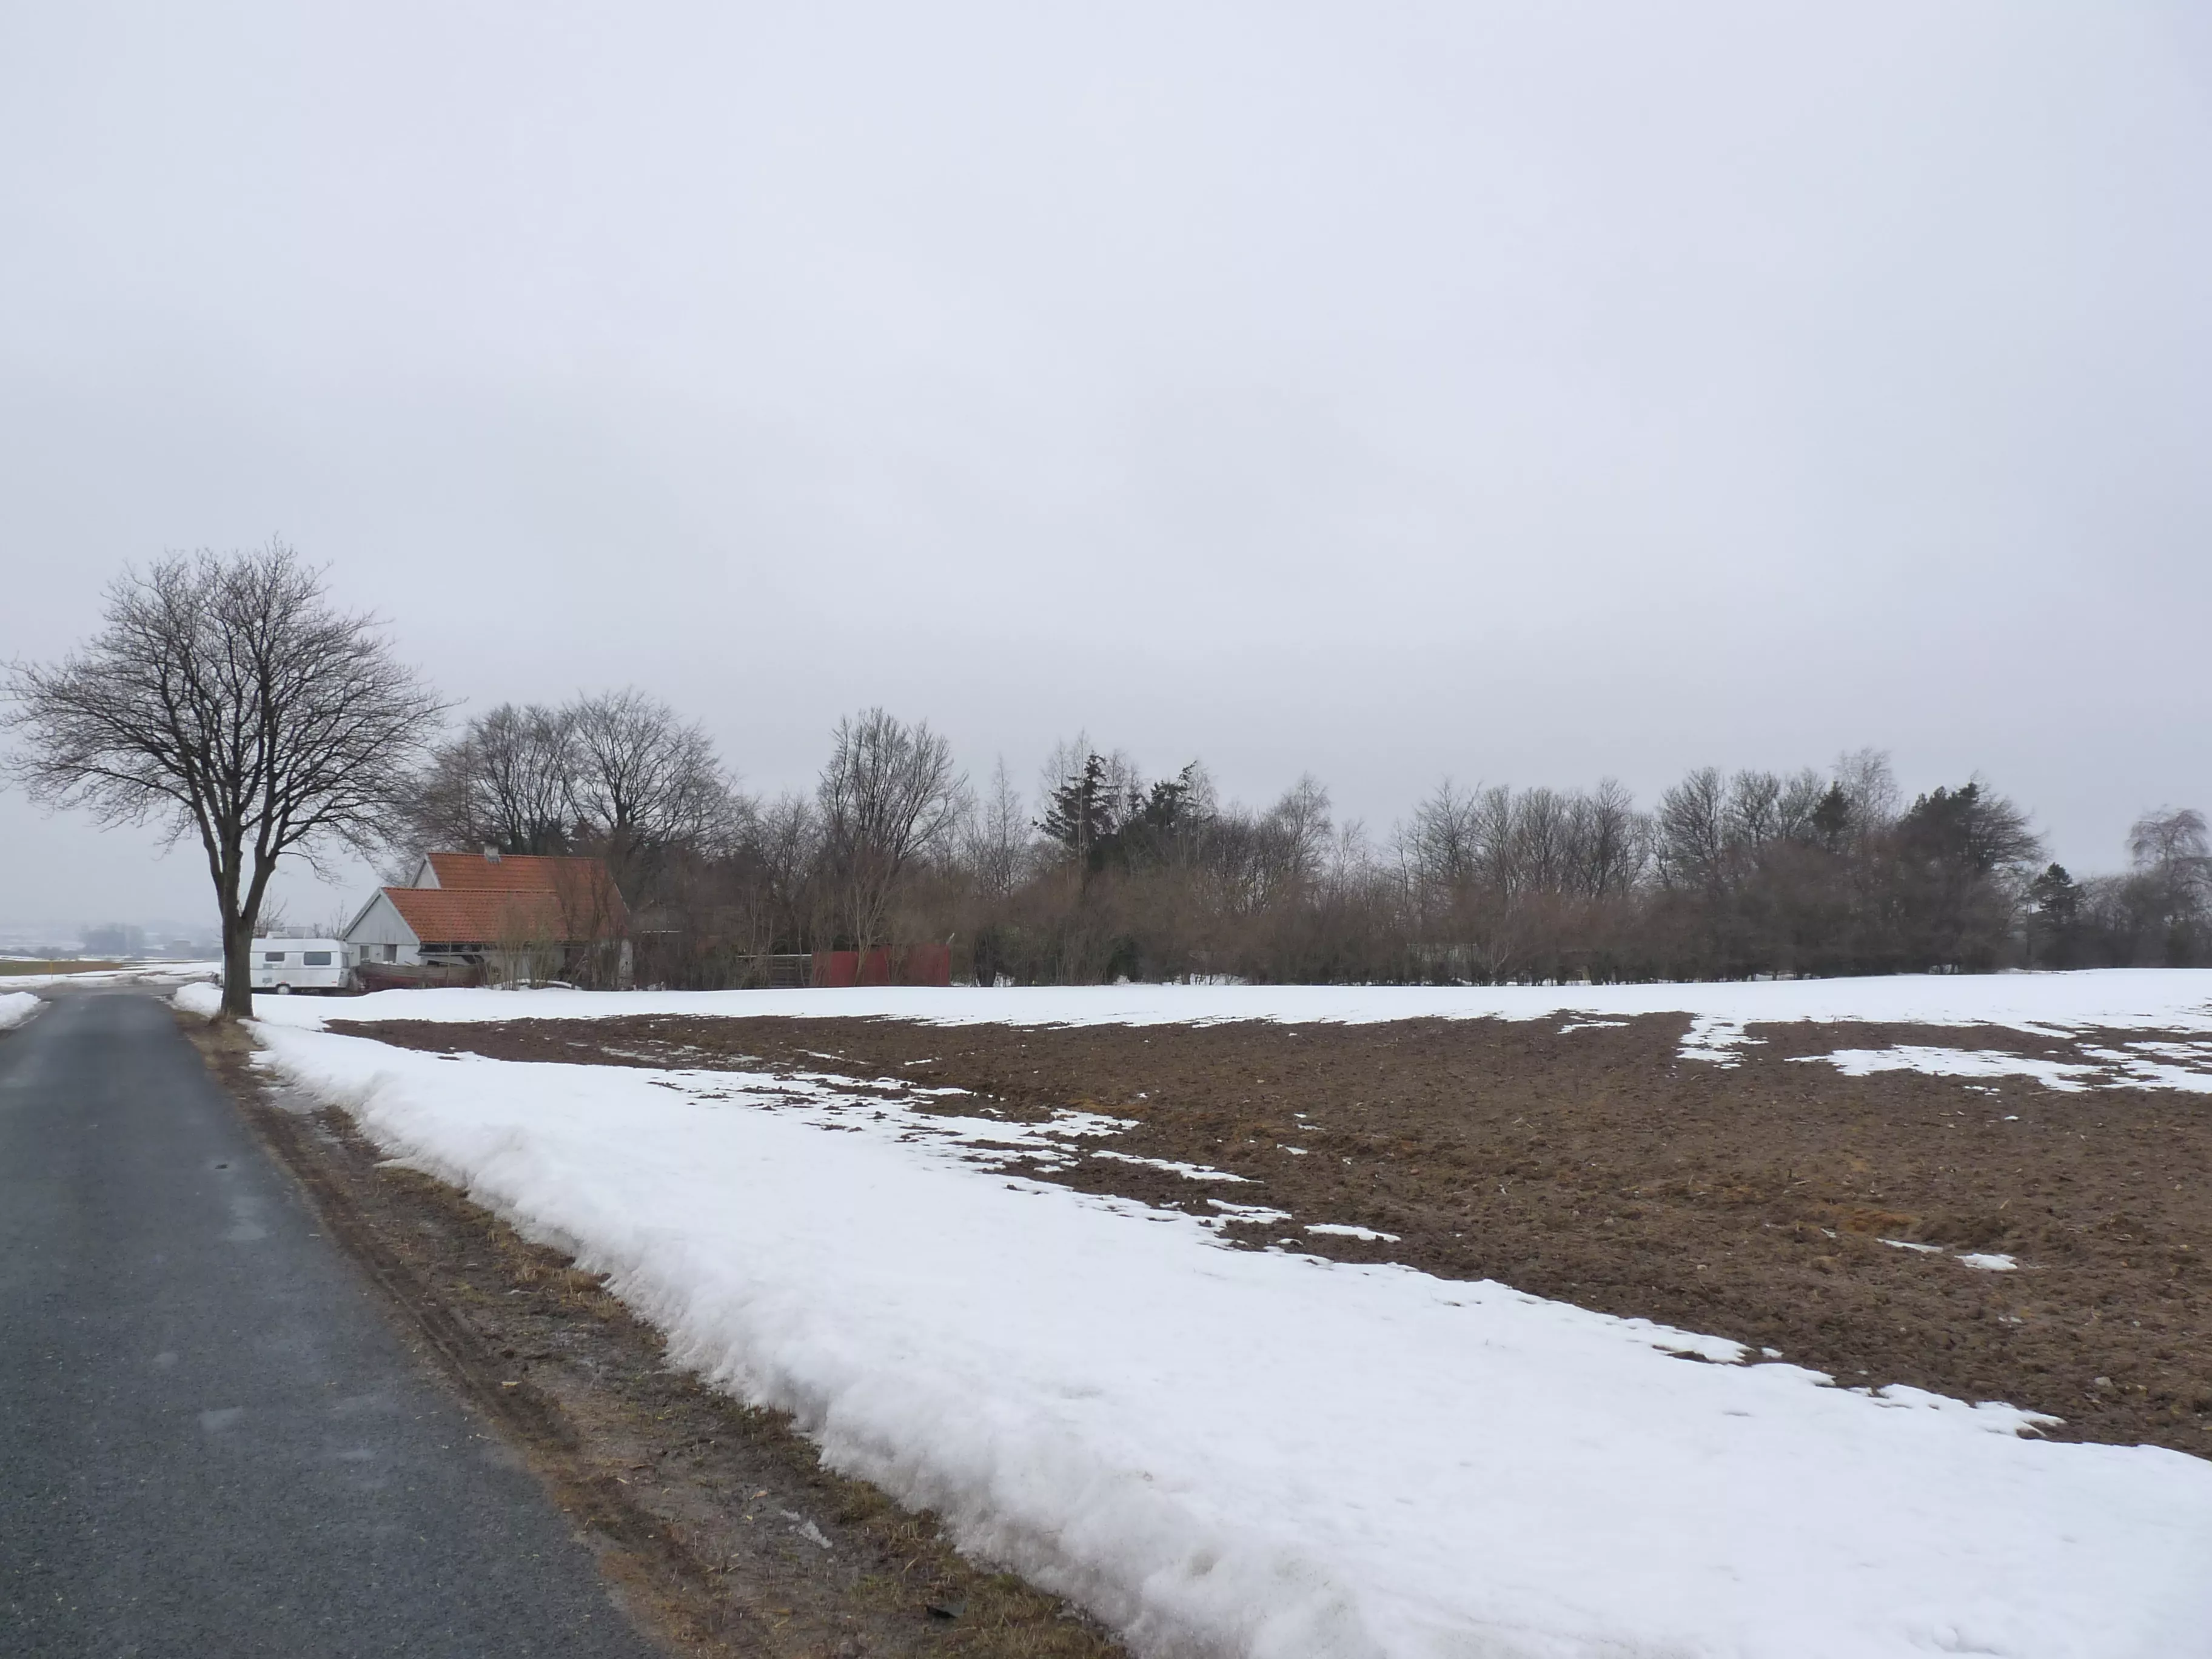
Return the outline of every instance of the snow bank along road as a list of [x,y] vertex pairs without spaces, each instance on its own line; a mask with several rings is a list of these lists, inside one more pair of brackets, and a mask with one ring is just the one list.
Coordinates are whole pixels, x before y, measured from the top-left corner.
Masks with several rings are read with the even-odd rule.
[[2160,974],[1456,992],[1129,988],[1094,993],[905,992],[668,999],[422,992],[324,1006],[264,1002],[270,1063],[353,1114],[382,1145],[577,1255],[673,1338],[677,1354],[750,1398],[793,1411],[837,1465],[945,1515],[969,1544],[1085,1601],[1147,1649],[1291,1656],[1856,1655],[2182,1656],[2212,1653],[2212,1463],[2164,1449],[2045,1443],[2024,1413],[1893,1389],[1869,1395],[1710,1338],[1405,1270],[1224,1248],[1198,1218],[1013,1177],[994,1167],[1024,1138],[1068,1143],[1097,1127],[1077,1111],[1032,1129],[912,1110],[913,1085],[862,1090],[824,1078],[512,1063],[412,1052],[310,1029],[326,1016],[470,1019],[678,1010],[1031,1021],[1690,1012],[1690,1053],[1722,1062],[1769,1018],[2172,1034],[2212,1032],[2212,975]]

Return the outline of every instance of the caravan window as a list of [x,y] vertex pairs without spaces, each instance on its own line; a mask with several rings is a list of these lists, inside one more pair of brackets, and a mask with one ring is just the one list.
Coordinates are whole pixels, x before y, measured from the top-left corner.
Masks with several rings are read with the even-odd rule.
[[266,964],[280,964],[285,961],[285,954],[280,951],[264,952],[264,961]]
[[327,967],[331,965],[332,957],[330,951],[309,951],[304,953],[302,958],[303,965],[313,967]]

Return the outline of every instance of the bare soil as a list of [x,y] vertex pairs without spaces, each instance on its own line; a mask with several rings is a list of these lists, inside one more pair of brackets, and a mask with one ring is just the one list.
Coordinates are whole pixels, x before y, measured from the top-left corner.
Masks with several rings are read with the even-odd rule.
[[[1371,1025],[940,1026],[872,1019],[631,1018],[467,1026],[391,1021],[336,1028],[417,1048],[529,1060],[775,1070],[919,1080],[972,1091],[945,1109],[1029,1121],[1066,1107],[1108,1112],[1131,1124],[1070,1168],[1029,1170],[1036,1178],[1211,1214],[1214,1198],[1289,1212],[1291,1221],[1227,1228],[1235,1242],[1499,1280],[1533,1293],[1734,1339],[1860,1387],[1903,1383],[1972,1400],[2001,1400],[2063,1419],[2052,1436],[2212,1453],[2212,1095],[2135,1086],[2064,1093],[2018,1076],[1977,1081],[1895,1072],[1855,1079],[1811,1056],[1895,1045],[1986,1049],[2075,1063],[2159,1033],[2087,1033],[2068,1041],[2003,1030],[1790,1024],[1756,1027],[1731,1067],[1680,1055],[1687,1018],[1668,1014],[1563,1031],[1580,1021],[1416,1020]],[[1208,1166],[1249,1178],[1230,1187],[1095,1154],[1101,1151]],[[2018,1272],[1979,1271],[1958,1259],[1964,1252],[2011,1254]],[[1313,1222],[1358,1226],[1397,1237],[1370,1241],[1304,1231]],[[2163,1037],[2212,1061],[2202,1036]]]
[[818,1659],[1119,1659],[1121,1650],[1088,1618],[1015,1577],[977,1566],[951,1548],[931,1516],[904,1510],[881,1492],[823,1469],[813,1448],[779,1414],[750,1409],[667,1364],[664,1342],[564,1256],[531,1243],[445,1184],[385,1164],[342,1114],[284,1100],[250,1068],[243,1033],[189,1018],[183,1023],[272,1152],[299,1179],[325,1224],[389,1297],[396,1319],[459,1393],[532,1468],[594,1552],[617,1598],[644,1631],[676,1655]]

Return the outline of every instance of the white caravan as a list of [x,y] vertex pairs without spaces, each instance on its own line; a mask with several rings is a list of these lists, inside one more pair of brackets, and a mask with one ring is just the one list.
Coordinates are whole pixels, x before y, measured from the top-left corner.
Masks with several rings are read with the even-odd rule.
[[342,991],[352,988],[349,949],[343,941],[326,939],[256,939],[252,943],[251,988],[283,994],[311,991]]

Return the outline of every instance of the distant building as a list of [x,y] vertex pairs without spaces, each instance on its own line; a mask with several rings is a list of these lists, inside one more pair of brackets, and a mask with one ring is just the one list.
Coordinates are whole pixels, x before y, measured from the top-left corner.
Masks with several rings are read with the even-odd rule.
[[[605,861],[595,858],[505,855],[488,851],[481,854],[431,853],[422,857],[408,885],[384,887],[363,906],[343,935],[363,981],[466,975],[501,981],[567,979],[597,984],[625,983],[629,971],[629,914]],[[401,971],[378,975],[378,968]]]

